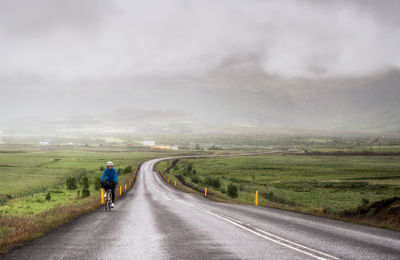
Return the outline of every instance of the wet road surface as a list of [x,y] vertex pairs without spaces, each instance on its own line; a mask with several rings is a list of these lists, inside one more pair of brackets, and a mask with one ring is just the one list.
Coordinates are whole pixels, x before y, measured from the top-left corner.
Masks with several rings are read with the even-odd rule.
[[0,257],[0,259],[400,259],[400,232],[391,231],[269,208],[226,204],[209,201],[199,194],[190,194],[184,193],[165,183],[161,176],[153,171],[154,164],[161,159],[154,159],[143,164],[138,174],[135,186],[125,195],[124,199],[117,201],[115,210],[106,213],[103,208],[83,216],[41,237],[30,242],[25,246]]

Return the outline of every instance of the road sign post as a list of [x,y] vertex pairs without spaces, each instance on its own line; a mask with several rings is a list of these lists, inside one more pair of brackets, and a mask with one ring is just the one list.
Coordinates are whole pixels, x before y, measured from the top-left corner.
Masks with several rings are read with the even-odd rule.
[[255,196],[255,206],[258,206],[258,191],[256,191]]

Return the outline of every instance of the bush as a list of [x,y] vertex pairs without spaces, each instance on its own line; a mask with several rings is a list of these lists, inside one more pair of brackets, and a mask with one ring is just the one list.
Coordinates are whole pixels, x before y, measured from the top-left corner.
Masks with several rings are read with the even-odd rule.
[[122,175],[124,171],[123,168],[118,168],[117,173],[117,174],[121,174]]
[[99,168],[101,172],[103,172],[105,168],[104,166],[100,166],[100,168]]
[[82,190],[82,198],[89,197],[90,195],[90,190],[87,188],[85,186]]
[[133,169],[131,165],[130,165],[126,167],[125,166],[124,173],[124,174],[128,174],[132,173]]
[[100,190],[101,186],[100,179],[101,181],[101,178],[96,176],[96,177],[93,178],[93,181],[95,190]]
[[48,192],[45,198],[48,202],[49,201],[51,200],[51,196],[49,192]]
[[90,195],[89,185],[89,181],[87,176],[85,176],[81,179],[81,183],[83,187],[82,192],[82,198],[89,197]]
[[198,176],[193,176],[192,178],[191,176],[191,180],[193,183],[197,183],[196,184],[200,182],[200,180]]
[[84,187],[89,187],[89,181],[87,176],[84,176],[81,180],[81,185]]
[[76,179],[73,177],[68,177],[66,181],[66,185],[68,190],[75,190],[77,188]]
[[372,216],[376,213],[377,209],[375,208],[370,208],[367,214],[367,216],[371,217]]
[[215,187],[216,188],[220,188],[221,186],[220,180],[219,177],[214,178],[210,177],[206,177],[205,182],[204,180],[204,184]]
[[234,198],[238,197],[238,193],[237,188],[234,184],[230,183],[228,186],[228,195],[233,198]]

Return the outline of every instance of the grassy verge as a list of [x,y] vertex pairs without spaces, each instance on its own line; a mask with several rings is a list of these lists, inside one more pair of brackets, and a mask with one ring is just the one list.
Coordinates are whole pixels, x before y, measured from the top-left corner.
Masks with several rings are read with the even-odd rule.
[[235,203],[255,204],[255,190],[259,195],[259,205],[297,211],[309,214],[356,221],[368,224],[400,230],[400,210],[397,197],[400,197],[400,156],[354,155],[345,156],[330,153],[328,157],[321,154],[317,156],[304,155],[276,154],[247,157],[234,157],[207,159],[196,159],[160,162],[156,168],[173,184],[177,181],[177,188],[191,192],[204,192],[204,187],[208,187],[208,195],[211,199]]
[[[110,153],[100,152],[64,151],[43,152],[9,153],[0,153],[0,172],[6,180],[0,183],[0,230],[0,252],[4,252],[10,247],[20,245],[25,241],[40,236],[49,230],[66,222],[77,216],[91,211],[101,206],[101,192],[98,184],[101,174],[100,167],[104,165],[107,160],[113,160],[119,171],[119,176],[118,184],[122,186],[123,194],[134,185],[136,169],[141,162],[152,157],[150,153],[143,153],[131,152],[127,153],[117,152]],[[73,177],[77,183],[76,189],[70,191],[65,185],[67,177]],[[84,184],[82,180],[87,177],[88,181],[89,196],[84,196],[83,190]],[[119,186],[115,195],[119,200]],[[128,186],[125,192],[125,184]]]

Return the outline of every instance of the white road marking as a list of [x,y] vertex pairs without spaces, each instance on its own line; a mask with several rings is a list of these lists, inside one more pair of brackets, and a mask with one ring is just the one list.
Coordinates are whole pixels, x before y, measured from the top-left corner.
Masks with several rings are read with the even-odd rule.
[[157,189],[156,190],[155,188],[156,192],[158,192],[162,195],[165,200],[171,200],[166,193],[163,192]]
[[[177,201],[186,205],[200,210],[208,214],[216,217],[232,224],[251,233],[268,240],[296,251],[307,255],[320,260],[336,259],[340,259],[336,257],[328,254],[308,247],[302,245],[280,237],[271,233],[270,233],[258,228],[255,228],[257,231],[251,229],[247,227],[240,221],[230,217],[222,216],[207,209],[197,206],[192,205],[194,204],[187,203],[181,200],[177,200]],[[304,251],[306,250],[311,251],[311,252]],[[287,243],[280,242],[282,241]],[[310,252],[316,253],[314,254]]]
[[161,192],[161,195],[165,198],[163,199],[170,200],[168,196],[166,196],[168,195],[163,192]]
[[260,228],[255,228],[256,230],[265,234],[269,236],[276,237],[276,238],[291,244],[295,245],[299,247],[301,247],[313,252],[335,259],[340,259],[336,257],[316,250],[302,245],[288,240],[275,235],[263,230],[259,229]]
[[[238,227],[247,231],[270,241],[289,248],[302,253],[310,256],[317,259],[323,260],[327,260],[329,259],[314,254],[303,250],[292,246],[281,242],[278,240],[269,237],[259,233],[253,230],[248,228],[243,225],[221,216],[213,213],[209,211],[203,211],[208,214],[209,214],[226,221]],[[316,250],[311,250],[319,254],[324,255],[328,255],[326,254],[324,253]],[[334,259],[339,259],[339,258],[332,256],[328,256]],[[290,240],[290,243],[294,244],[298,244],[297,243],[291,242]],[[307,248],[308,247],[302,246],[303,248]],[[285,239],[281,239],[284,240],[289,241]],[[279,236],[274,236],[277,237]]]

